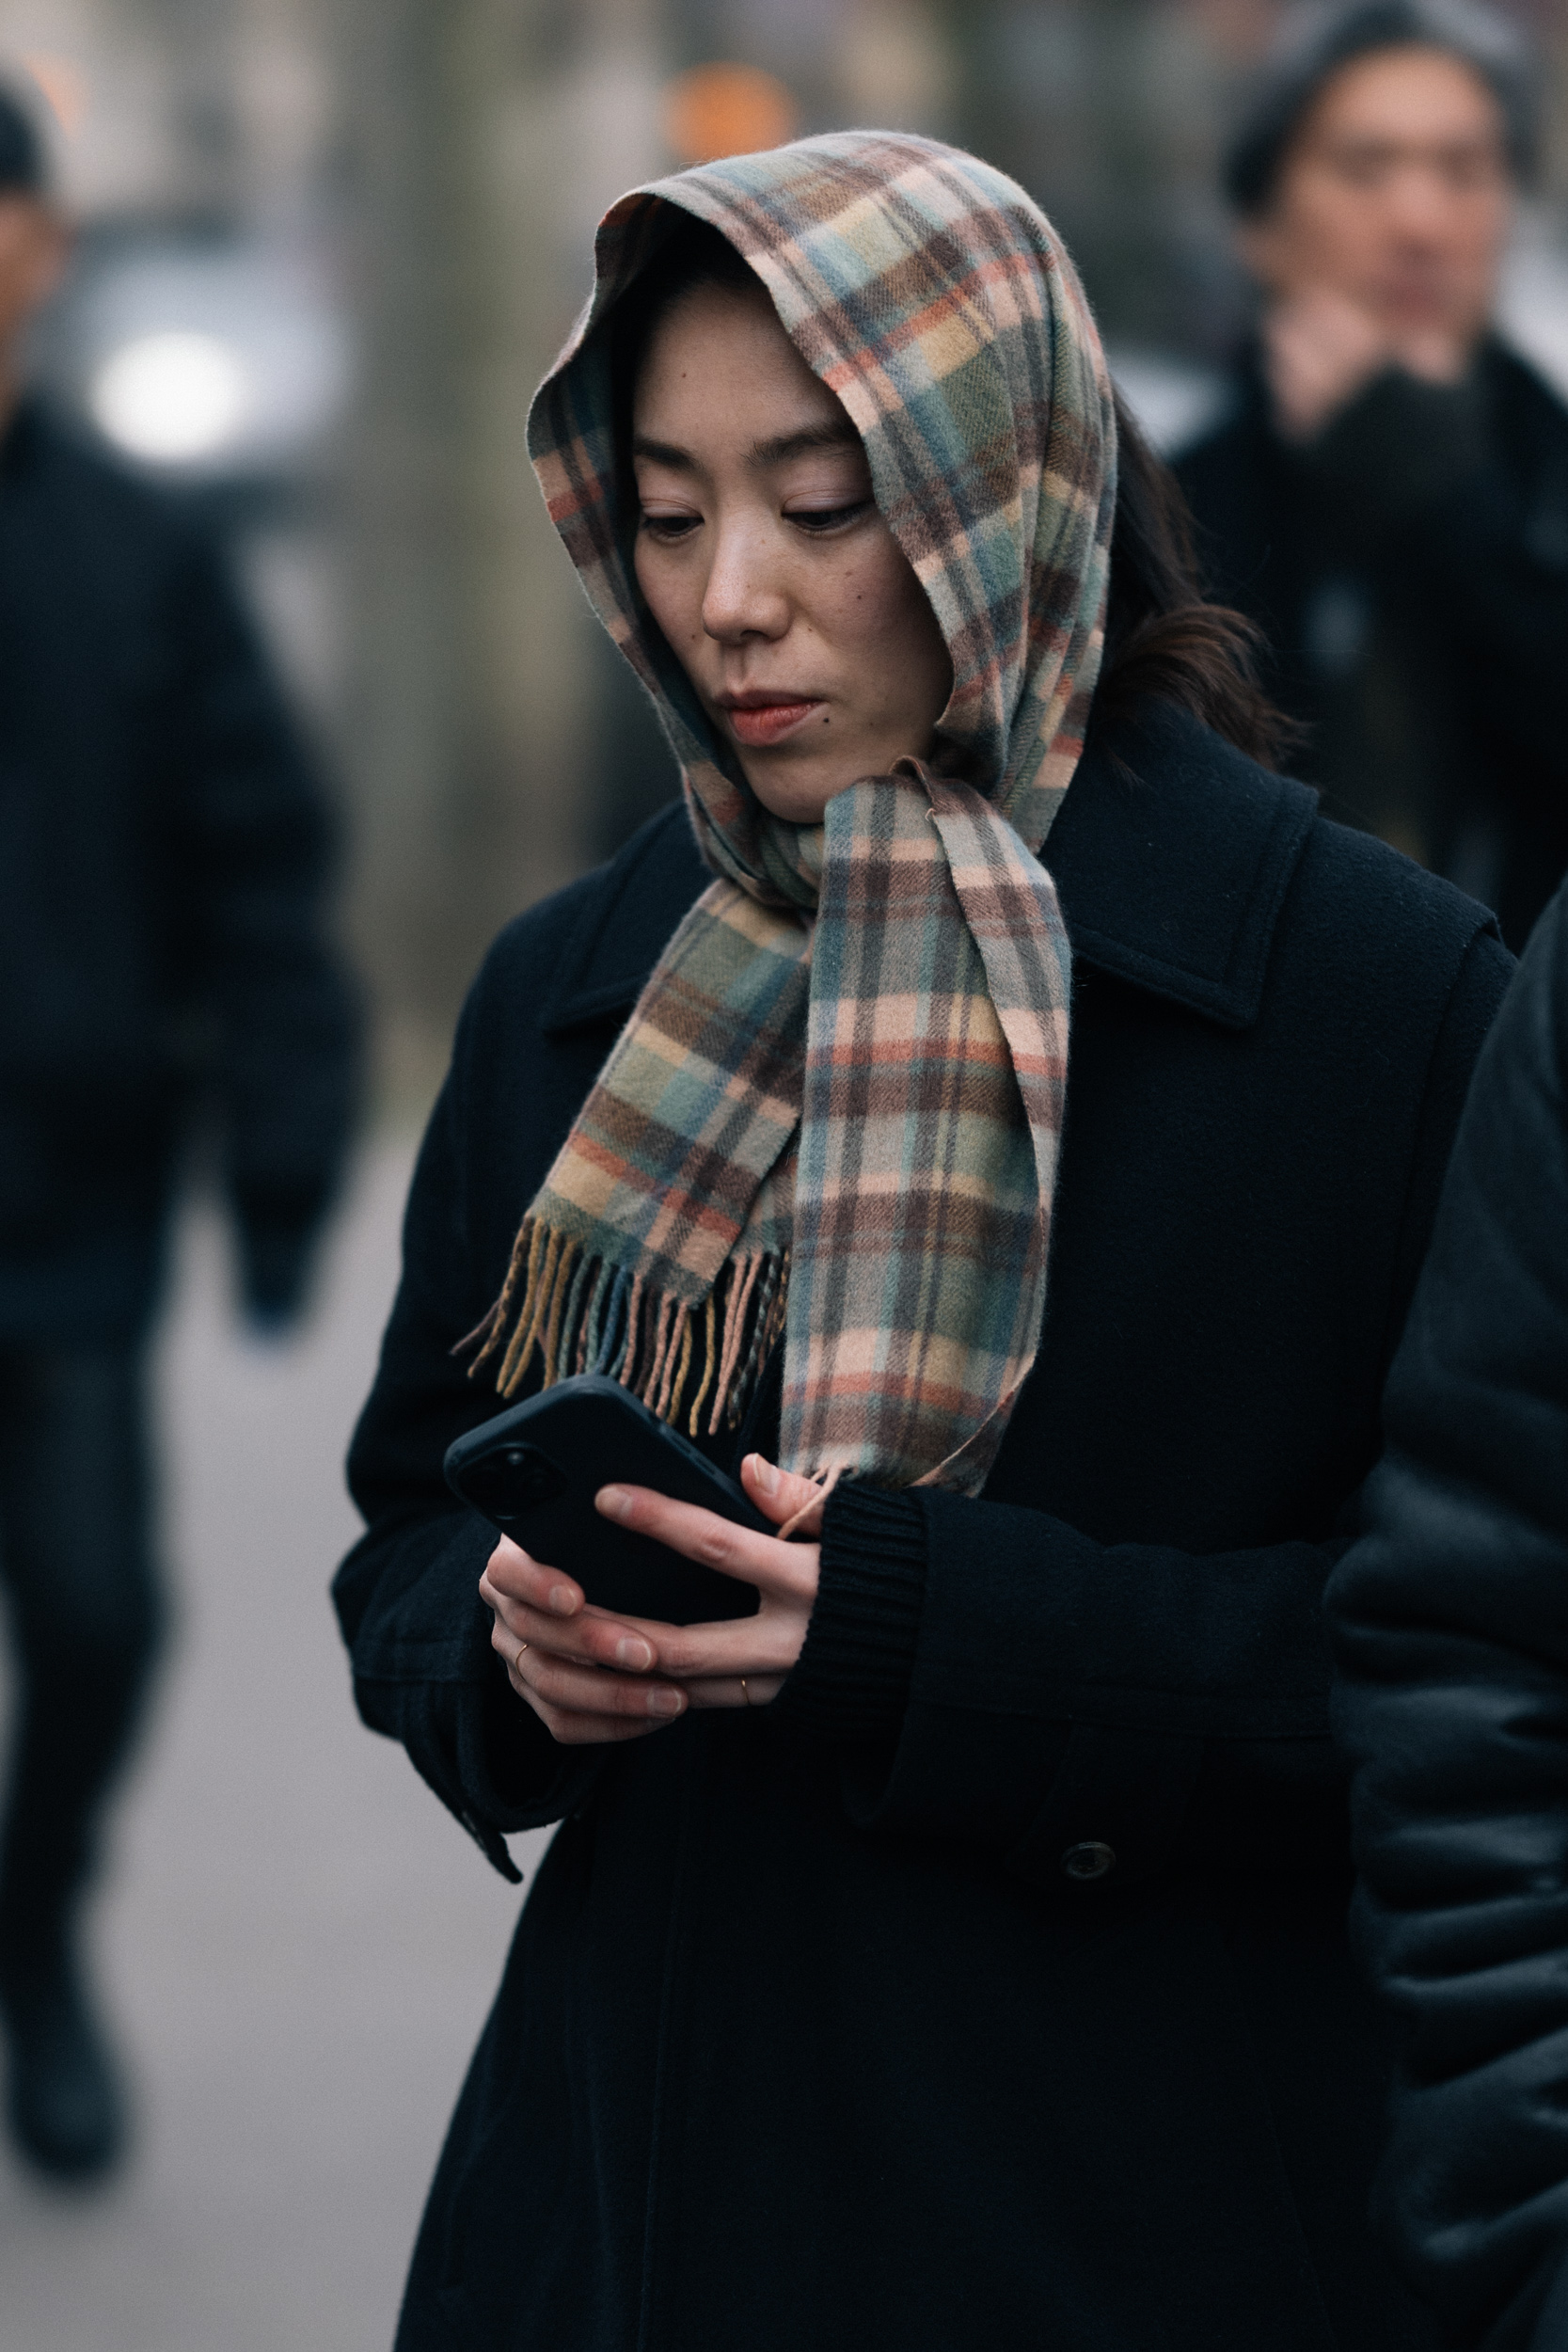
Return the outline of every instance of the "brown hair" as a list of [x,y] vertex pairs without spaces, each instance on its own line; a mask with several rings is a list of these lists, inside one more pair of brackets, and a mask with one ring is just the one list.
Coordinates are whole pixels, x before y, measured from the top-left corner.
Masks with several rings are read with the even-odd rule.
[[[1149,694],[1177,703],[1253,758],[1266,765],[1292,739],[1291,724],[1267,701],[1257,677],[1261,634],[1243,614],[1206,602],[1197,575],[1188,510],[1175,478],[1151,449],[1117,393],[1118,489],[1111,548],[1105,655],[1093,703],[1095,713],[1109,717]],[[753,293],[761,281],[719,230],[685,215],[619,304],[610,320],[618,475],[629,486],[632,405],[639,364],[657,326],[683,295],[708,283]]]

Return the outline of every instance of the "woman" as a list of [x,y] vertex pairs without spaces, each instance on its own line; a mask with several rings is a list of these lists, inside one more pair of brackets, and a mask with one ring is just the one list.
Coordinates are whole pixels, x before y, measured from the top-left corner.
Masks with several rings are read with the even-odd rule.
[[[1244,755],[1263,722],[1227,622],[1194,602],[1157,468],[1117,420],[1094,326],[1060,244],[1021,190],[974,160],[918,138],[853,133],[700,168],[623,199],[601,230],[594,303],[533,406],[530,445],[558,528],[598,611],[657,699],[685,770],[687,805],[502,935],[474,990],[413,1186],[403,1285],[351,1466],[369,1530],[337,1583],[359,1697],[503,1869],[505,1832],[559,1820],[452,2125],[413,2263],[399,2346],[630,2346],[1366,2348],[1423,2340],[1362,2227],[1382,2094],[1381,2050],[1342,1942],[1348,1864],[1318,1598],[1377,1441],[1376,1411],[1469,1070],[1509,969],[1483,912],[1373,842],[1318,821],[1310,795]],[[757,1615],[707,1630],[624,1624],[586,1609],[569,1561],[534,1563],[451,1505],[439,1469],[450,1439],[541,1379],[608,1368],[731,1464],[785,1541],[610,1486],[599,1506],[758,1586]]]

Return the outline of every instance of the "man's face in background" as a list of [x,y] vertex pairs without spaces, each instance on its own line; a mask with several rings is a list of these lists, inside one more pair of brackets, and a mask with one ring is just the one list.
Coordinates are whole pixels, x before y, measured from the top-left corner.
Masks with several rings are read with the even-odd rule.
[[1492,316],[1501,259],[1511,226],[1514,191],[1501,107],[1483,79],[1463,61],[1433,48],[1402,47],[1370,53],[1341,67],[1321,92],[1286,152],[1269,210],[1241,231],[1243,259],[1273,297],[1287,306],[1325,295],[1354,307],[1394,350],[1448,345],[1456,361],[1475,349]]

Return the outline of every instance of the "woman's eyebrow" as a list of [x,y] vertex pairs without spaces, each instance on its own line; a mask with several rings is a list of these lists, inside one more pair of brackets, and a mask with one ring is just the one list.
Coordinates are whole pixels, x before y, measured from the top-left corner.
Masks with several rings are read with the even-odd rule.
[[823,422],[753,444],[747,462],[754,468],[766,469],[816,451],[838,449],[847,446],[861,447],[860,436],[847,417],[837,421]]
[[[812,452],[861,446],[859,434],[847,418],[840,421],[819,423],[755,443],[748,454],[748,465],[763,470]],[[697,462],[691,451],[639,433],[632,440],[632,455],[674,470],[695,470]]]
[[693,470],[695,462],[691,453],[676,445],[663,442],[639,433],[633,437],[632,451],[633,458],[642,458],[675,470]]

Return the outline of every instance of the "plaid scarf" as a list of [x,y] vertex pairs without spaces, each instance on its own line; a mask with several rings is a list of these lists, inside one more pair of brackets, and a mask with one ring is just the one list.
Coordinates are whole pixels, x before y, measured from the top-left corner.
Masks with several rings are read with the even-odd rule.
[[[1036,856],[1074,771],[1101,656],[1115,483],[1114,419],[1104,362],[1080,282],[1048,222],[1017,185],[974,158],[916,136],[850,132],[699,167],[621,199],[597,233],[595,293],[530,413],[529,446],[550,512],[597,612],[660,706],[703,852],[718,875],[673,935],[521,1228],[504,1289],[480,1336],[502,1394],[515,1394],[537,1356],[546,1384],[578,1371],[607,1371],[693,1434],[736,1422],[769,1349],[784,1333],[783,1463],[793,1470],[979,1490],[1037,1347],[1067,1068],[1070,958],[1052,881]],[[843,404],[863,438],[878,505],[930,599],[953,659],[954,684],[932,757],[852,785],[808,828],[764,811],[640,602],[631,573],[635,506],[616,484],[607,314],[669,231],[673,206],[717,226],[763,281],[795,346]]]

